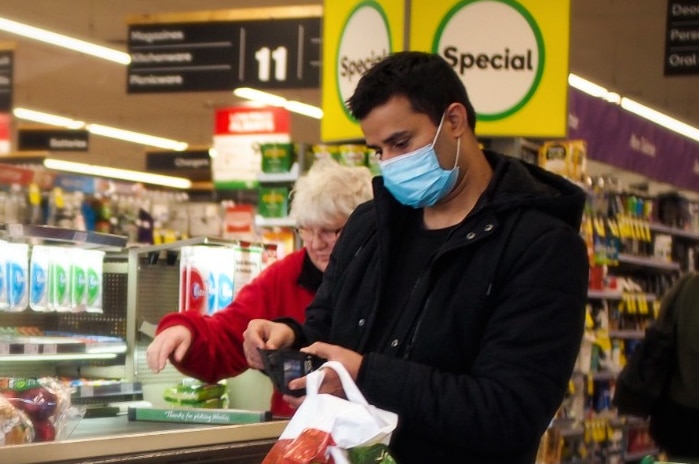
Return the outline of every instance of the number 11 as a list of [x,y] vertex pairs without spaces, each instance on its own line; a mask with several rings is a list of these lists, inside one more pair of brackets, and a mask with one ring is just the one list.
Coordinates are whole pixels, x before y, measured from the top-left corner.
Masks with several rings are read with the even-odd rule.
[[258,79],[261,81],[266,82],[270,80],[270,68],[273,60],[274,64],[274,79],[277,81],[286,81],[287,53],[287,49],[281,46],[272,51],[267,47],[263,47],[257,50],[255,54],[255,58],[258,63]]

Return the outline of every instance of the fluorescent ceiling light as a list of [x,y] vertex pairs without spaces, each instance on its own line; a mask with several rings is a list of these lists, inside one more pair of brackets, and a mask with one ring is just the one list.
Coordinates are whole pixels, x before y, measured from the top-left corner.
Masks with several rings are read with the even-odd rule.
[[682,135],[699,142],[699,129],[698,129],[676,119],[648,107],[624,96],[621,100],[621,107],[626,110]]
[[51,169],[70,172],[92,176],[96,176],[135,182],[158,185],[174,188],[183,189],[191,188],[192,183],[189,179],[148,173],[87,164],[47,158],[44,161],[44,167]]
[[85,122],[74,120],[66,117],[45,113],[24,108],[14,108],[13,111],[14,116],[20,119],[32,121],[54,126],[65,127],[71,129],[80,129],[85,127]]
[[66,127],[72,129],[79,129],[83,128],[93,134],[117,139],[125,141],[169,150],[182,151],[188,147],[187,143],[165,138],[150,135],[93,123],[87,123],[61,116],[37,111],[24,108],[14,108],[13,113],[17,118],[55,126]]
[[678,120],[626,97],[620,95],[571,73],[568,79],[570,86],[594,97],[601,98],[615,104],[619,104],[623,109],[661,126],[693,140],[699,141],[699,129]]
[[317,119],[322,119],[323,115],[322,109],[311,105],[296,101],[287,101],[284,106],[287,110],[301,114],[310,117]]
[[251,88],[242,87],[234,89],[233,94],[239,97],[251,100],[268,105],[281,107],[288,101],[283,97],[262,91]]
[[86,124],[86,129],[93,134],[141,144],[160,148],[168,150],[182,151],[186,149],[188,145],[187,143],[155,136],[111,127],[98,124]]
[[234,89],[233,94],[239,97],[251,100],[260,103],[272,106],[281,107],[293,112],[317,119],[322,119],[323,113],[321,108],[296,101],[292,101],[280,96],[255,89],[246,87]]
[[12,33],[49,44],[73,50],[78,52],[87,54],[124,65],[128,65],[131,61],[130,54],[91,43],[60,34],[24,24],[4,18],[0,18],[0,30]]
[[589,95],[603,99],[613,103],[618,104],[621,98],[619,94],[612,92],[605,88],[592,82],[570,73],[568,80],[569,85]]

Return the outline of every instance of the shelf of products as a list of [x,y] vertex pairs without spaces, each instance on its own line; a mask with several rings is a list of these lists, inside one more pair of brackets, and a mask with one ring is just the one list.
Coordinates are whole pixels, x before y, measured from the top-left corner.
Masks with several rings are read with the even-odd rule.
[[[18,267],[26,280],[22,288],[27,293],[16,301],[25,301],[25,307],[16,306],[0,312],[0,326],[4,327],[0,336],[0,363],[10,363],[3,369],[5,374],[24,372],[19,368],[27,363],[46,365],[55,363],[117,360],[127,354],[126,340],[114,333],[120,322],[110,314],[116,306],[116,311],[125,310],[125,301],[113,303],[111,273],[114,263],[104,264],[107,259],[112,260],[112,254],[118,255],[126,244],[126,237],[101,233],[47,226],[18,224],[2,224],[0,228],[3,238],[14,244],[27,244],[23,255],[16,257]],[[88,308],[77,299],[76,308],[35,307],[34,292],[38,287],[46,295],[71,294],[73,298],[87,298],[87,292],[96,306]],[[34,261],[38,256],[39,245],[48,258],[40,265]],[[99,261],[99,265],[93,263],[87,269],[85,262],[88,254]],[[55,258],[49,258],[50,249],[61,253]],[[91,249],[74,256],[72,250]],[[72,278],[78,279],[74,285],[69,283]],[[64,285],[55,284],[59,278]]]

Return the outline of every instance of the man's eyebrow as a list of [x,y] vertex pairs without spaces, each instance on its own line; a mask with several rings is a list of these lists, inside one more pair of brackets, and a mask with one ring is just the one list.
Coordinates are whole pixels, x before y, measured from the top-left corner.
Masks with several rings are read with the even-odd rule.
[[[380,142],[384,145],[390,145],[395,143],[396,141],[409,136],[410,135],[409,131],[400,131],[392,134]],[[371,144],[367,144],[366,146],[373,149],[379,149],[380,147],[376,145]]]

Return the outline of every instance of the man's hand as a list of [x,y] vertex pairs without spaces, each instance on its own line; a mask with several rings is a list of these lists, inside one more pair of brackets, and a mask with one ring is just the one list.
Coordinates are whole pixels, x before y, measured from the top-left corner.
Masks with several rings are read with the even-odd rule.
[[243,347],[247,361],[250,367],[257,369],[263,369],[264,365],[260,356],[258,349],[273,349],[288,348],[293,344],[295,337],[293,330],[286,324],[260,319],[252,319],[243,334],[244,338]]
[[191,344],[192,339],[192,335],[189,329],[182,325],[177,325],[168,328],[159,333],[147,348],[146,355],[147,363],[152,372],[159,373],[165,366],[170,355],[174,353],[174,360],[180,362],[184,357]]
[[[310,353],[328,360],[337,361],[343,364],[354,381],[356,381],[359,369],[363,360],[363,356],[358,353],[342,347],[321,342],[316,342],[309,346],[301,349],[302,352]],[[345,398],[345,394],[338,376],[333,369],[325,369],[322,383],[319,389],[319,393],[325,393]],[[306,387],[306,377],[302,377],[289,382],[289,388],[293,390]],[[284,400],[291,406],[295,408],[301,404],[305,397],[295,397],[288,395],[284,395]]]

